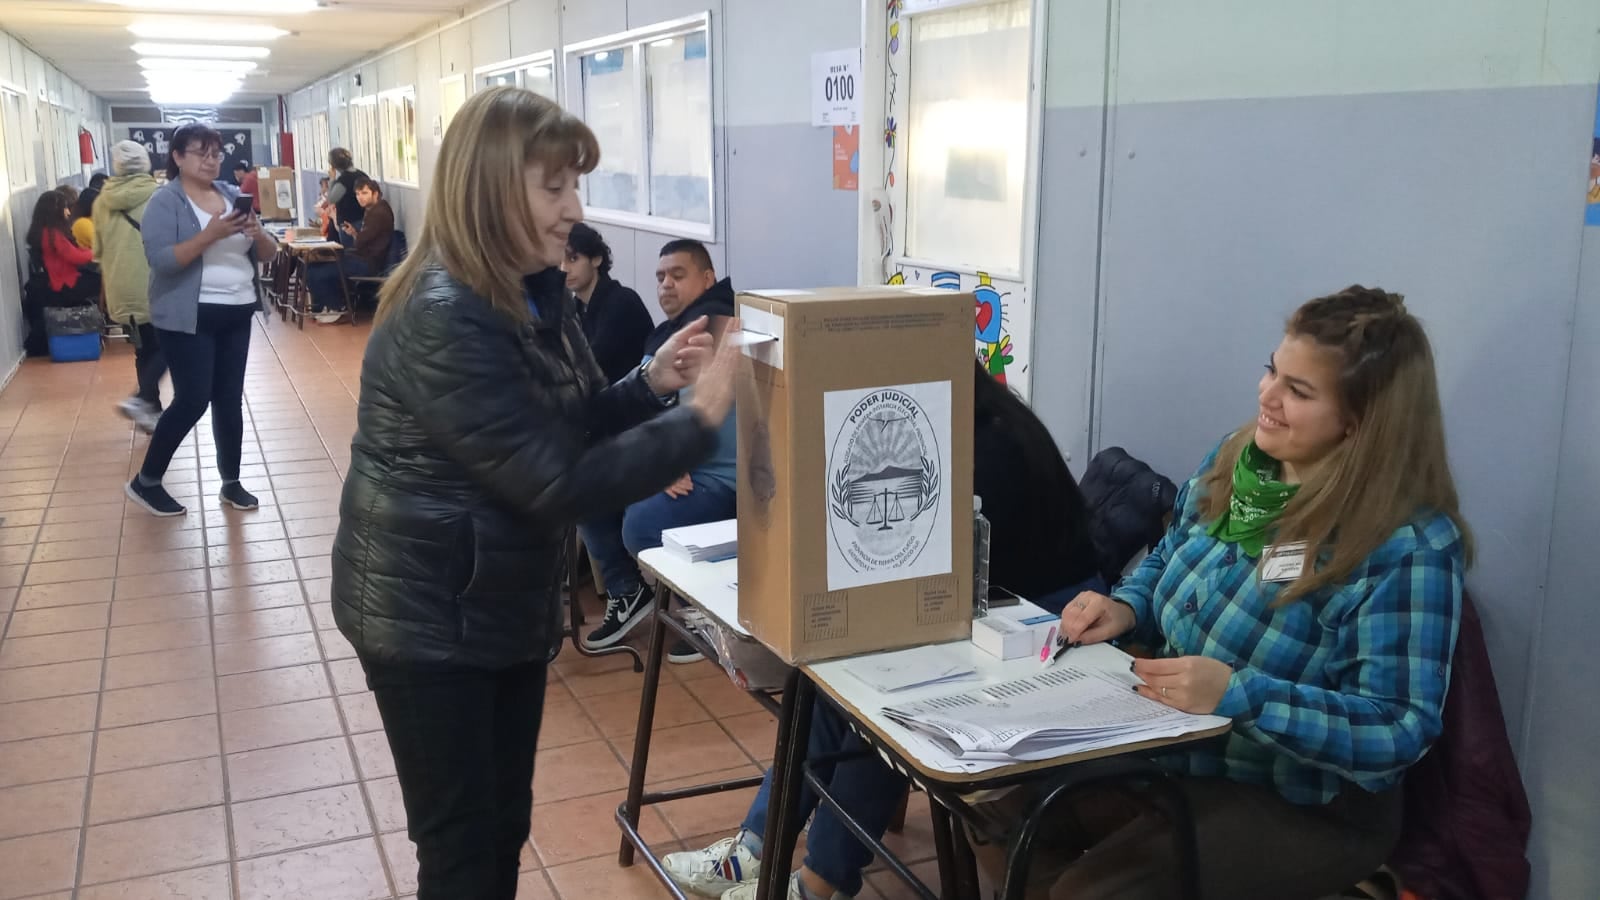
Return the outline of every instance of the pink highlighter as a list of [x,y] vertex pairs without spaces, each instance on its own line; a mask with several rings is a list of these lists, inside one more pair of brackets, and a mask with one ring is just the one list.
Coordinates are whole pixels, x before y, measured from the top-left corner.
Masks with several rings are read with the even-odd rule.
[[1058,635],[1058,626],[1052,625],[1047,632],[1046,637],[1039,655],[1039,661],[1042,666],[1048,666],[1053,660],[1053,652],[1056,647]]

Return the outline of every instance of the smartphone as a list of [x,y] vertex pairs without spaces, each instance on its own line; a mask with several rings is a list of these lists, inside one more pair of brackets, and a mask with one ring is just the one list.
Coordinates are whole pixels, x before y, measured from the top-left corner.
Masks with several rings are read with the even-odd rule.
[[254,196],[250,194],[241,194],[233,199],[232,210],[234,216],[248,216],[253,215]]

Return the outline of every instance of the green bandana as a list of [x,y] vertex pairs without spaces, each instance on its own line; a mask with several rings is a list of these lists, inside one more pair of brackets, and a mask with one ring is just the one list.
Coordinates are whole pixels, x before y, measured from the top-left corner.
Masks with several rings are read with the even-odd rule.
[[1268,531],[1281,515],[1299,487],[1278,481],[1282,465],[1262,451],[1252,440],[1242,451],[1234,469],[1232,497],[1227,511],[1210,526],[1208,533],[1219,540],[1236,543],[1250,556],[1259,557],[1263,551]]

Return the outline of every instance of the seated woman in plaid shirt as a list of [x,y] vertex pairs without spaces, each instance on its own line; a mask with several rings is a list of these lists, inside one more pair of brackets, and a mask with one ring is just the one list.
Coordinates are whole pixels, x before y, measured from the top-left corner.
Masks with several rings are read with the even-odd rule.
[[[1172,528],[1150,556],[1110,594],[1082,593],[1063,611],[1062,631],[1085,644],[1126,637],[1155,649],[1157,657],[1136,664],[1143,695],[1182,710],[1230,717],[1234,727],[1226,741],[1165,759],[1180,776],[1196,822],[1202,895],[1233,900],[1292,900],[1337,894],[1378,869],[1399,837],[1402,774],[1422,757],[1439,732],[1471,543],[1448,467],[1432,351],[1423,329],[1396,294],[1356,286],[1307,303],[1293,315],[1260,383],[1258,418],[1228,438],[1179,493]],[[1159,817],[1107,801],[1079,803],[1072,826],[1054,831],[1066,868],[1050,875],[1052,899],[1165,897],[1177,892],[1170,840]]]

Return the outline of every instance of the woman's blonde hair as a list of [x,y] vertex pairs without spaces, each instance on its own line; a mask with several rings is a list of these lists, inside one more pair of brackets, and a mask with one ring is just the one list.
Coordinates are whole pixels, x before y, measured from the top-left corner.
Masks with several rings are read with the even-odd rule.
[[[1422,511],[1446,514],[1461,532],[1469,563],[1473,552],[1472,536],[1460,513],[1458,496],[1448,464],[1432,348],[1420,322],[1408,312],[1400,295],[1357,285],[1302,305],[1287,323],[1286,335],[1307,339],[1339,358],[1338,398],[1354,429],[1315,469],[1287,506],[1271,539],[1277,543],[1306,542],[1306,560],[1317,560],[1330,551],[1322,565],[1310,565],[1280,593],[1276,604],[1286,604],[1344,582],[1369,555]],[[1210,470],[1202,477],[1201,519],[1213,522],[1230,507],[1233,471],[1241,451],[1256,436],[1253,423],[1227,439]]]
[[521,284],[530,242],[537,241],[533,215],[527,203],[525,168],[538,163],[547,174],[572,169],[583,175],[594,170],[601,152],[594,133],[581,121],[547,98],[523,89],[499,85],[474,94],[455,114],[440,148],[421,231],[410,254],[382,288],[377,316],[380,321],[413,294],[423,269],[437,264],[494,306],[519,321],[529,318]]

